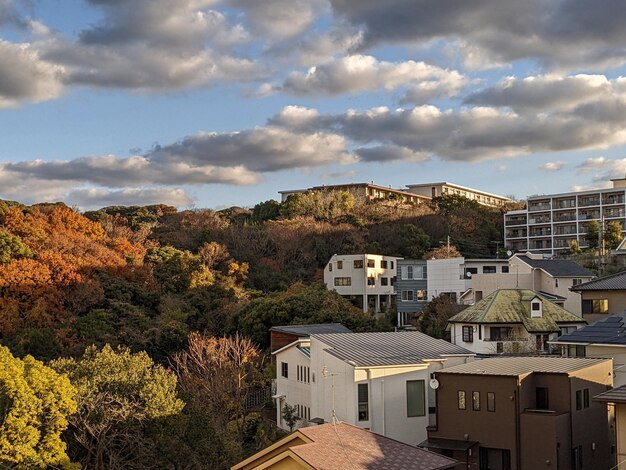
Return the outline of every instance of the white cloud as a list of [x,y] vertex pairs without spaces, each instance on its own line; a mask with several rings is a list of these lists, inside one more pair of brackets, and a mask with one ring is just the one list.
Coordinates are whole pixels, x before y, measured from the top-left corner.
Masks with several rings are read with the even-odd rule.
[[557,161],[555,162],[547,162],[539,166],[539,169],[545,171],[551,171],[549,172],[560,171],[565,165],[565,163],[561,161]]

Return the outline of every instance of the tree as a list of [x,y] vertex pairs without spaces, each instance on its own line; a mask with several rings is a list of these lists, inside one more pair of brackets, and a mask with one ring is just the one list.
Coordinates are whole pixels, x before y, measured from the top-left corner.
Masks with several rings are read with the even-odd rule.
[[432,249],[424,254],[423,259],[443,259],[459,257],[463,256],[455,246],[451,244],[449,248],[446,244],[437,248]]
[[466,306],[458,304],[447,295],[442,294],[434,298],[426,305],[420,320],[420,330],[426,334],[433,337],[443,339],[447,336],[446,329],[449,318],[464,310]]
[[296,407],[285,403],[283,407],[282,413],[282,417],[285,422],[289,427],[290,431],[292,432],[295,425],[301,418],[296,412]]
[[605,244],[607,249],[614,249],[618,246],[622,239],[622,231],[623,229],[621,223],[617,221],[610,221],[607,225],[606,229],[604,233],[604,238]]
[[599,235],[600,227],[598,221],[594,220],[590,220],[586,225],[585,230],[585,240],[589,248],[592,249],[597,248],[599,244]]
[[77,360],[72,358],[55,360],[50,365],[57,371],[68,375],[77,392],[78,412],[69,419],[75,442],[80,446],[81,462],[85,467],[100,470],[112,468],[141,468],[142,452],[152,453],[151,445],[145,438],[142,427],[155,420],[178,414],[185,404],[178,398],[176,388],[177,383],[175,374],[154,363],[145,352],[132,354],[129,349],[120,347],[116,351],[107,345],[100,350],[94,346],[87,348],[82,358]]
[[26,356],[23,360],[15,358],[6,347],[0,346],[0,468],[39,468],[44,469],[49,467],[74,468],[66,453],[66,444],[61,440],[61,435],[68,425],[68,417],[76,412],[76,403],[73,398],[75,391],[68,378],[59,374],[31,356]]
[[0,231],[0,263],[9,263],[12,259],[19,258],[33,258],[33,253],[29,247],[22,241],[20,237],[11,234],[5,231]]

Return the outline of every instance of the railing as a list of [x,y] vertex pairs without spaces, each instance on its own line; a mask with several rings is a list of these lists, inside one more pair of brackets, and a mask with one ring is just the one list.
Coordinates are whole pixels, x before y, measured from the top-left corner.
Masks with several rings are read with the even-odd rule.
[[269,402],[272,395],[272,389],[274,384],[269,383],[265,386],[252,387],[248,392],[246,396],[245,408],[246,412],[248,412],[262,409]]

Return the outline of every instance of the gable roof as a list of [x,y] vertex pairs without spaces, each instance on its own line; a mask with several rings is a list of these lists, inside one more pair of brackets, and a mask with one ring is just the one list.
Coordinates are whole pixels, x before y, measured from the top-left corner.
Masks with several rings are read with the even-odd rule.
[[606,276],[597,278],[593,280],[571,287],[570,290],[575,291],[613,290],[626,290],[626,271],[621,272]]
[[517,258],[533,268],[541,269],[553,277],[592,277],[595,275],[590,271],[571,260],[551,259],[534,259],[524,255],[517,256]]
[[308,336],[313,334],[334,333],[349,333],[352,331],[340,323],[327,323],[323,324],[295,325],[277,326],[270,328],[270,331],[274,331],[293,335],[301,337]]
[[357,367],[418,364],[423,363],[429,359],[437,359],[447,355],[475,355],[471,351],[443,340],[434,338],[417,331],[354,333],[313,335],[312,338],[318,340],[329,347],[325,350],[330,354]]
[[436,374],[496,375],[494,376],[515,376],[526,375],[532,373],[553,373],[566,374],[608,361],[612,359],[548,356],[540,356],[518,357],[500,357],[484,359],[439,370]]
[[611,403],[626,403],[626,385],[624,385],[619,387],[609,390],[598,395],[592,398],[596,401],[606,402]]
[[[552,302],[538,292],[526,289],[499,289],[493,293],[449,319],[449,323],[473,323],[522,324],[528,332],[560,332],[559,323],[586,323],[584,320]],[[530,303],[533,298],[538,298],[542,300],[542,317],[531,317]]]
[[626,345],[626,313],[612,315],[607,317],[592,324],[576,330],[570,334],[564,335],[551,342],[553,344],[568,344],[572,343],[589,344]]

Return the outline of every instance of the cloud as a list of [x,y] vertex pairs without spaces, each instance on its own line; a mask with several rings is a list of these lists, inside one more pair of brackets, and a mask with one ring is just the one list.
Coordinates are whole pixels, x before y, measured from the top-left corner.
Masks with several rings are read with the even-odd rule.
[[356,172],[352,170],[348,171],[342,172],[327,172],[322,174],[321,177],[323,180],[334,179],[348,179],[353,178],[356,174]]
[[555,161],[557,162],[547,162],[539,166],[539,169],[545,171],[551,171],[549,172],[560,171],[565,165],[565,163],[560,161]]
[[459,72],[446,70],[423,62],[410,61],[394,63],[378,60],[372,56],[352,55],[310,68],[306,73],[292,72],[282,85],[273,88],[275,90],[298,96],[334,96],[342,94],[358,93],[383,89],[389,91],[408,85],[414,85],[405,98],[406,101],[423,101],[440,95],[453,96],[466,84],[466,80]]
[[483,62],[504,63],[525,59],[535,60],[550,68],[576,68],[594,65],[614,67],[626,62],[626,51],[623,47],[626,37],[623,19],[626,15],[626,2],[610,0],[530,0],[526,1],[502,0],[486,0],[441,2],[437,0],[391,0],[384,2],[373,0],[330,0],[335,16],[364,30],[364,46],[369,48],[386,43],[428,43],[435,40],[458,41],[470,64]]
[[420,163],[429,159],[428,154],[421,152],[415,151],[405,147],[399,147],[391,145],[383,145],[379,146],[358,148],[355,152],[363,162],[382,162],[405,161]]
[[123,205],[136,205],[165,204],[180,207],[190,206],[194,201],[183,189],[157,188],[128,188],[121,190],[112,191],[107,189],[97,188],[86,188],[73,190],[67,193],[63,199],[67,204],[79,206],[83,210],[97,209],[108,206]]
[[25,101],[40,102],[56,98],[63,92],[63,80],[65,72],[62,67],[42,60],[36,50],[29,44],[15,44],[0,39],[0,108],[15,107]]

